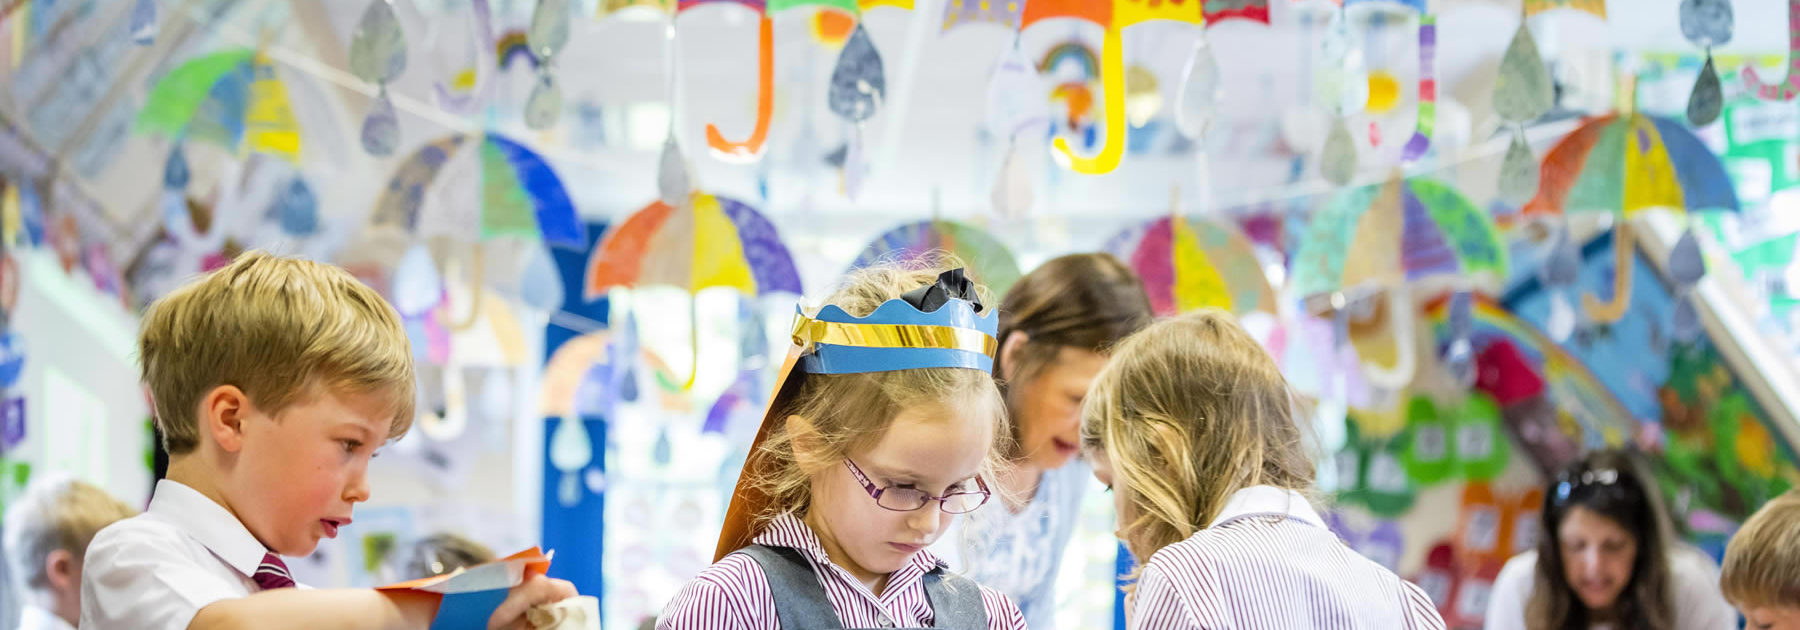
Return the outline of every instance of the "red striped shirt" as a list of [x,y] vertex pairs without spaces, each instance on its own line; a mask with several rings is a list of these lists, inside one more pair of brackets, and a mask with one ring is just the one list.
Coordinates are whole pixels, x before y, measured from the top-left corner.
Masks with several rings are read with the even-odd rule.
[[[755,540],[756,544],[797,549],[806,557],[840,621],[848,628],[871,628],[884,627],[921,628],[934,626],[936,616],[928,603],[922,577],[940,563],[937,557],[923,549],[890,576],[885,592],[879,598],[845,569],[831,563],[812,530],[796,517],[784,516],[775,519]],[[657,624],[658,630],[781,630],[767,579],[756,561],[740,554],[734,554],[709,567],[683,587],[667,605]],[[981,594],[990,630],[1025,630],[1026,626],[1020,610],[1001,593],[982,586]]]
[[1129,620],[1129,628],[1158,630],[1215,628],[1287,630],[1301,628],[1327,630],[1442,630],[1446,627],[1431,600],[1419,589],[1378,564],[1359,555],[1336,538],[1300,493],[1259,485],[1236,492],[1211,526],[1154,554],[1139,579]]

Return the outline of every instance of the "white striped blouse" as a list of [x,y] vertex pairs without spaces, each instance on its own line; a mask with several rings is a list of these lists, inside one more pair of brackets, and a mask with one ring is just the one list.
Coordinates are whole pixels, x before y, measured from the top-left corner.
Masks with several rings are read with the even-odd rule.
[[[798,518],[785,515],[771,522],[755,539],[756,544],[797,549],[805,556],[820,581],[835,613],[846,628],[913,628],[932,627],[936,617],[926,598],[922,576],[940,563],[936,556],[923,549],[891,576],[884,592],[879,598],[846,570],[830,562],[813,531]],[[657,630],[781,630],[768,581],[757,562],[741,554],[732,554],[701,572],[674,596],[657,622]],[[981,594],[990,630],[1023,630],[1027,627],[1019,610],[1004,594],[982,586]]]
[[1154,554],[1141,574],[1127,622],[1131,629],[1338,630],[1442,630],[1446,627],[1431,600],[1420,589],[1340,542],[1300,493],[1268,486],[1257,486],[1237,491],[1209,527]]

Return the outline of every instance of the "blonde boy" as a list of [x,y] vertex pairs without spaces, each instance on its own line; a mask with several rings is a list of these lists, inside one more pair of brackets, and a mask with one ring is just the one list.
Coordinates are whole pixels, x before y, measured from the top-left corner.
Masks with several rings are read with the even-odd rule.
[[1724,596],[1742,611],[1751,630],[1800,630],[1800,489],[1789,491],[1766,504],[1747,520],[1729,542],[1721,572],[1721,585]]
[[23,601],[19,630],[73,630],[79,621],[83,558],[90,543],[101,529],[117,521],[133,516],[136,511],[98,487],[66,475],[37,475],[21,495],[7,508],[4,518],[4,544],[11,571],[15,575]]
[[[158,483],[147,512],[104,529],[89,546],[83,583],[81,626],[85,630],[215,628],[428,628],[436,611],[435,597],[368,590],[297,590],[280,556],[304,556],[351,521],[353,505],[369,498],[367,466],[377,447],[406,433],[413,417],[414,375],[408,344],[396,313],[374,292],[337,267],[253,252],[155,302],[144,315],[139,342],[143,381],[148,385],[170,460],[168,478]],[[522,626],[526,608],[575,595],[567,582],[536,577],[515,588],[489,621],[490,627]]]

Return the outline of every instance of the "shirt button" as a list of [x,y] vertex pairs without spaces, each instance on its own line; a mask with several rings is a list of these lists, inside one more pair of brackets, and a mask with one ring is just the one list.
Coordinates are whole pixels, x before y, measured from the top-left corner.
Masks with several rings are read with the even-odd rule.
[[894,624],[891,620],[886,617],[879,618],[879,623],[878,625],[882,628],[895,628]]

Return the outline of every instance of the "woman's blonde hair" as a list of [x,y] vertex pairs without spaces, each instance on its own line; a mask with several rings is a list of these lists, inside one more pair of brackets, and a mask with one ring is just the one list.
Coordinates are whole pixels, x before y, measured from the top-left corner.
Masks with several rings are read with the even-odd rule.
[[[988,372],[961,368],[926,368],[883,372],[828,375],[795,373],[771,403],[768,437],[761,448],[760,465],[744,473],[754,475],[750,482],[768,498],[755,513],[756,528],[783,514],[804,515],[810,507],[811,478],[853,454],[873,447],[880,441],[895,418],[903,411],[928,405],[991,419],[993,443],[979,472],[988,477],[1003,464],[1003,443],[1010,434],[1005,408],[993,379]],[[887,263],[854,271],[826,301],[857,317],[867,316],[882,304],[935,281],[943,270],[957,266],[951,257],[932,257],[911,263]],[[787,431],[787,417],[802,417],[811,429],[804,437],[806,458],[796,456],[796,436]],[[976,286],[986,305],[986,287]],[[926,417],[947,417],[952,415],[932,413]]]
[[1158,550],[1187,538],[1211,524],[1234,491],[1262,484],[1309,492],[1316,471],[1295,419],[1297,402],[1274,360],[1224,311],[1206,309],[1156,323],[1116,345],[1110,362],[1097,378],[1084,403],[1083,447],[1104,456],[1113,473],[1114,492],[1124,493],[1121,536],[1142,567]]

